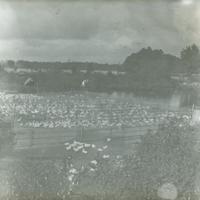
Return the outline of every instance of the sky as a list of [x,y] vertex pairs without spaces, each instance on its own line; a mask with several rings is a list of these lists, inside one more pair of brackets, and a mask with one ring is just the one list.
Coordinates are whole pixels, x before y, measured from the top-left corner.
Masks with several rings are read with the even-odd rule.
[[129,0],[96,1],[88,0],[76,1],[48,0],[50,1],[40,0],[24,0],[20,1],[14,0],[0,1],[0,60],[5,60],[9,59],[18,60],[55,61],[84,61],[104,63],[122,63],[126,57],[132,53],[139,51],[141,48],[150,46],[154,49],[162,49],[167,53],[173,54],[179,56],[182,49],[186,46],[195,43],[200,47],[200,2],[197,0]]

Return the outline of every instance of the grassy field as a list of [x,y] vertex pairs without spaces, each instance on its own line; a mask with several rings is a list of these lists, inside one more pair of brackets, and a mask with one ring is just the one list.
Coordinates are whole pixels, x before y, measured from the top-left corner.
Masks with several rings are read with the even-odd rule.
[[146,126],[158,123],[168,116],[171,117],[185,115],[189,117],[191,113],[186,110],[171,110],[170,104],[170,100],[158,99],[151,99],[137,98],[132,95],[114,94],[110,95],[106,94],[89,93],[87,92],[83,93],[69,92],[68,93],[56,94],[42,94],[38,95],[26,94],[0,94],[0,117],[3,119],[9,119],[15,122],[15,125],[20,127],[35,128],[113,128],[117,128],[141,126]]
[[[157,102],[150,99],[139,99],[132,96],[99,94],[89,93],[67,93],[65,94],[45,94],[41,95],[19,94],[15,95],[3,94],[0,97],[1,104],[0,109],[2,117],[14,119],[14,127],[15,137],[13,149],[5,155],[0,161],[0,169],[2,166],[2,178],[0,185],[4,185],[4,179],[8,179],[6,187],[10,193],[14,191],[13,195],[15,199],[26,198],[26,194],[31,198],[42,195],[47,198],[49,194],[57,199],[68,199],[73,198],[80,194],[80,199],[86,198],[93,195],[113,195],[121,199],[121,193],[129,180],[126,173],[135,173],[133,177],[137,174],[137,166],[138,160],[135,156],[138,151],[138,147],[146,147],[146,144],[142,146],[145,141],[145,135],[154,138],[154,134],[161,129],[160,124],[173,118],[182,119],[180,123],[176,123],[178,128],[183,122],[187,125],[191,118],[191,112],[181,109],[172,111],[167,101],[157,100]],[[134,184],[137,183],[137,179],[133,179]],[[13,115],[9,115],[11,111],[14,111]],[[5,170],[8,177],[3,174]],[[136,171],[131,169],[136,167]]]

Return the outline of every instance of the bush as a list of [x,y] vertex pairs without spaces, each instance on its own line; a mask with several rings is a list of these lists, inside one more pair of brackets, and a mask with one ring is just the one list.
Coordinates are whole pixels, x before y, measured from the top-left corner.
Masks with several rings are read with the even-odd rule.
[[195,149],[196,139],[196,130],[191,126],[187,120],[183,119],[172,119],[159,127],[156,133],[150,132],[143,137],[141,143],[138,147],[136,155],[132,162],[128,164],[128,169],[130,176],[128,183],[132,191],[134,197],[138,196],[137,197],[141,199],[154,199],[158,198],[157,195],[158,188],[164,184],[169,183],[173,184],[177,189],[178,193],[178,197],[182,197],[187,198],[188,195],[190,199],[195,197],[195,181],[197,173],[197,168],[199,164],[199,158],[198,153]]

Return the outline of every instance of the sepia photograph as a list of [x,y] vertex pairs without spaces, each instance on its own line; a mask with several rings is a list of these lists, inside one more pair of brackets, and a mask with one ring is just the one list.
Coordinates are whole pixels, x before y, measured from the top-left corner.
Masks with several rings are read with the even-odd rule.
[[0,0],[0,200],[200,200],[200,0]]

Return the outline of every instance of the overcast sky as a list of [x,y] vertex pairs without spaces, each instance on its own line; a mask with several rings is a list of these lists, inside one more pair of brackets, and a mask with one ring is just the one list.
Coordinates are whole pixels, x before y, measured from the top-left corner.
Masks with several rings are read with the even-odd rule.
[[200,45],[200,4],[192,0],[137,0],[133,1],[119,1],[105,2],[79,1],[73,2],[53,1],[22,2],[12,1],[0,1],[0,59],[12,59],[16,60],[20,59],[50,61],[93,61],[103,63],[119,63],[123,62],[126,56],[141,49],[143,47],[151,46],[153,48],[160,48],[169,53],[179,56],[181,49],[187,45],[193,43]]

